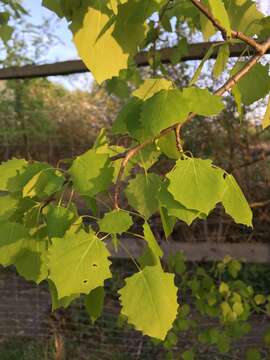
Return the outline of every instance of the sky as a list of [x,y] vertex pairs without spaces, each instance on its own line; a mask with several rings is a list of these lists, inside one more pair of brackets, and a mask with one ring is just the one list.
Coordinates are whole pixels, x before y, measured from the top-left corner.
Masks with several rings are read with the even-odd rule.
[[[58,61],[70,60],[78,58],[77,52],[74,45],[73,45],[71,32],[69,31],[67,22],[64,19],[55,21],[56,24],[55,33],[60,39],[61,43],[57,45],[52,47],[43,60],[42,58],[42,62],[47,63],[52,63]],[[31,18],[28,20],[39,25],[41,23],[43,18],[51,18],[55,20],[58,19],[56,15],[42,6],[42,0],[23,0],[22,2],[25,7],[29,11]],[[80,88],[84,90],[90,86],[93,80],[92,76],[88,73],[89,74],[82,74],[74,75],[66,77],[54,77],[50,79],[57,82],[59,82],[64,85],[69,89]],[[270,5],[269,0],[257,0],[259,9],[266,14],[270,15]]]
[[72,35],[68,28],[68,24],[64,19],[62,20],[58,19],[56,15],[42,6],[42,0],[24,0],[22,3],[29,12],[31,17],[30,21],[34,23],[38,24],[42,23],[42,18],[48,18],[57,19],[58,24],[55,30],[55,32],[60,39],[63,44],[58,44],[60,45],[51,49],[47,56],[49,60],[54,61],[58,60],[61,61],[73,59],[77,58],[77,52],[73,44],[72,39]]

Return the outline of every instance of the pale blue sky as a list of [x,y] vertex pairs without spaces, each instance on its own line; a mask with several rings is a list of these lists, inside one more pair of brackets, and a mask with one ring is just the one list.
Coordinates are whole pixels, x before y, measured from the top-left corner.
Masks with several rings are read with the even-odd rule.
[[[57,60],[62,60],[73,59],[77,57],[77,53],[72,41],[72,36],[70,31],[69,31],[67,22],[63,19],[64,20],[58,20],[58,25],[55,30],[55,34],[60,38],[63,43],[56,47],[52,48],[48,54],[48,60],[54,61]],[[51,18],[58,19],[56,15],[42,6],[42,0],[23,0],[23,4],[28,10],[30,14],[29,22],[32,22],[38,24],[42,23],[42,18],[46,18],[50,17]]]

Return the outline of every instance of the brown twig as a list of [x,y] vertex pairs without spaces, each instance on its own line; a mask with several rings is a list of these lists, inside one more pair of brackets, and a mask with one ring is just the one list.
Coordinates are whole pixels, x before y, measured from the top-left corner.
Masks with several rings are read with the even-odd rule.
[[175,134],[176,146],[176,147],[179,152],[179,153],[183,153],[183,148],[181,142],[181,138],[180,134],[181,126],[183,124],[178,124],[174,129]]
[[250,207],[253,208],[264,207],[270,204],[270,199],[269,199],[265,201],[255,202],[250,204]]
[[[171,131],[176,129],[192,119],[193,119],[196,113],[190,113],[184,122],[169,127],[165,129],[159,134],[153,138],[123,153],[111,158],[112,161],[123,158],[117,179],[116,184],[114,196],[114,206],[117,210],[119,207],[119,201],[120,189],[122,177],[124,173],[125,168],[129,160],[135,156],[138,152],[148,145],[167,134]],[[263,49],[263,53],[258,54],[252,57],[245,65],[242,69],[241,69],[233,76],[221,87],[213,94],[220,96],[224,95],[227,91],[231,90],[236,83],[243,77],[248,73],[248,72],[259,60],[267,51],[270,47],[270,37],[261,45]]]
[[[224,35],[226,39],[228,36],[226,29],[222,26],[218,20],[214,17],[207,7],[202,4],[203,3],[198,0],[191,0],[191,1],[211,22],[218,30],[220,30],[223,35]],[[241,32],[233,30],[231,32],[231,37],[241,40],[255,49],[257,53],[262,54],[264,53],[264,49],[262,44],[258,43],[257,41]]]

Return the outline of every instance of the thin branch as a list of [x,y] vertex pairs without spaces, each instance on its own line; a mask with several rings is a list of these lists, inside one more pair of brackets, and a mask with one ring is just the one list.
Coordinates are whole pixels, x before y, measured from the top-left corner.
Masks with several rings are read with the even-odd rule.
[[182,147],[180,134],[181,126],[183,124],[178,124],[174,129],[175,134],[176,146],[176,147],[179,152],[179,153],[183,153],[183,147]]
[[[138,152],[153,142],[169,133],[169,132],[178,128],[180,124],[176,124],[165,129],[159,134],[155,137],[125,152],[114,157],[109,158],[113,161],[118,159],[123,158],[117,179],[116,184],[114,196],[114,206],[117,210],[119,207],[119,199],[121,183],[125,168],[130,159],[134,157]],[[250,61],[232,77],[221,87],[213,94],[220,96],[224,95],[227,91],[231,90],[238,81],[245,76],[248,72],[260,59],[267,51],[270,47],[270,36],[267,41],[262,44],[263,49],[264,52],[256,55],[252,57]],[[181,126],[195,117],[197,113],[190,113],[184,122],[180,123]]]
[[[191,0],[191,1],[194,5],[196,7],[205,15],[218,30],[220,30],[224,37],[227,38],[228,36],[227,31],[213,15],[206,6],[205,6],[198,0]],[[255,49],[259,54],[263,54],[264,53],[264,49],[262,44],[258,43],[257,41],[241,32],[233,30],[232,29],[231,34],[233,38],[241,40]]]
[[264,207],[270,204],[270,200],[269,199],[265,201],[255,202],[250,204],[250,207],[253,208]]

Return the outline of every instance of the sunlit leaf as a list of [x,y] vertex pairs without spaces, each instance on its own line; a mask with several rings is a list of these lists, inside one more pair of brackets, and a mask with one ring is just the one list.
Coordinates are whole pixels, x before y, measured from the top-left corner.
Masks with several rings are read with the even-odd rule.
[[110,254],[105,245],[93,232],[87,233],[82,230],[76,234],[68,233],[62,238],[54,238],[49,249],[49,269],[50,273],[49,277],[54,283],[57,289],[57,292],[60,299],[66,296],[82,293],[87,294],[92,290],[99,286],[103,286],[105,280],[111,277],[111,273],[109,268],[110,264],[108,258]]
[[112,35],[114,29],[113,24],[99,39],[98,37],[103,28],[109,20],[109,16],[101,10],[101,4],[99,9],[89,7],[87,12],[84,17],[82,28],[77,31],[74,35],[74,42],[78,50],[80,56],[86,65],[90,70],[98,83],[101,83],[105,80],[118,75],[120,70],[127,68],[129,54],[125,54],[119,44]]
[[177,314],[178,305],[177,300],[177,289],[174,284],[174,274],[165,273],[160,266],[148,266],[139,272],[126,279],[126,285],[119,291],[122,308],[121,313],[127,317],[130,324],[134,325],[136,329],[141,331],[146,335],[154,337],[159,339],[164,340],[168,331],[171,328]]

